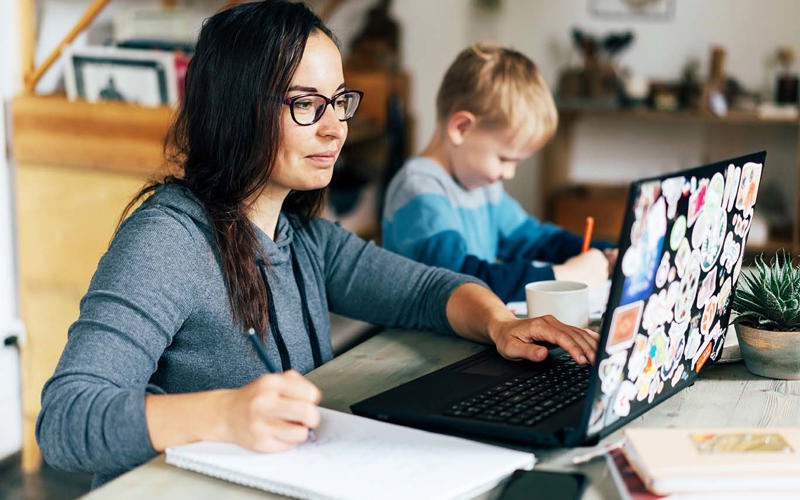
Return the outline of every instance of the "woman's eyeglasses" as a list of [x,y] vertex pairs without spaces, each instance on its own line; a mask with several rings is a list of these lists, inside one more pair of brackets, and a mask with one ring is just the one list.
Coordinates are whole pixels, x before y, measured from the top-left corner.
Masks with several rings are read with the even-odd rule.
[[305,126],[312,125],[321,119],[325,112],[327,106],[330,105],[339,121],[346,121],[353,117],[359,106],[363,95],[363,91],[353,90],[345,90],[335,95],[329,99],[323,95],[311,93],[294,96],[285,99],[283,103],[289,106],[292,118],[298,125]]

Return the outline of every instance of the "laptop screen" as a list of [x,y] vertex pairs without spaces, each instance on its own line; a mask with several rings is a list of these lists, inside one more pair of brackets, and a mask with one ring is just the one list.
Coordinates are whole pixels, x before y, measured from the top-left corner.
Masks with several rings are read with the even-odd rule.
[[701,370],[714,362],[720,355],[728,325],[732,292],[740,271],[766,153],[761,152],[665,176],[637,181],[631,184],[619,246],[619,253],[602,327],[596,367],[597,372],[587,394],[592,404],[585,412],[587,436],[606,435],[693,382]]

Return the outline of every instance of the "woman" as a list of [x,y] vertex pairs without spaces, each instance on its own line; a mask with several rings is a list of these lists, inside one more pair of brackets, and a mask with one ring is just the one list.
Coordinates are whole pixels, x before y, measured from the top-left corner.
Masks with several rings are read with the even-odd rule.
[[[312,12],[300,4],[272,0],[235,6],[208,19],[202,30],[186,78],[186,96],[172,130],[167,150],[175,154],[183,173],[143,190],[134,201],[152,194],[121,224],[90,285],[56,371],[44,388],[36,435],[47,462],[59,468],[95,472],[95,486],[147,460],[168,447],[198,440],[228,441],[262,452],[282,451],[298,445],[319,422],[320,391],[301,375],[332,358],[328,311],[383,325],[451,332],[479,342],[494,342],[503,357],[542,360],[547,350],[533,341],[559,343],[583,364],[593,359],[597,336],[550,319],[517,320],[487,288],[464,276],[417,264],[365,242],[336,225],[315,217],[347,133],[347,122],[360,103],[360,93],[345,87],[341,57],[330,32]],[[258,333],[273,364],[286,372],[268,374],[246,333],[251,327]]]

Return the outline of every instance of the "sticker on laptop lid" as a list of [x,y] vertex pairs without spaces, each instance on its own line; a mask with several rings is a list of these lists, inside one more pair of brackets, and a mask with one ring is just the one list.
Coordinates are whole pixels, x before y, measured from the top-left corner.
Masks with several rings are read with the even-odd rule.
[[738,453],[771,452],[791,453],[795,451],[783,436],[776,432],[765,432],[763,433],[693,433],[688,436],[694,444],[698,452],[703,454],[724,453]]

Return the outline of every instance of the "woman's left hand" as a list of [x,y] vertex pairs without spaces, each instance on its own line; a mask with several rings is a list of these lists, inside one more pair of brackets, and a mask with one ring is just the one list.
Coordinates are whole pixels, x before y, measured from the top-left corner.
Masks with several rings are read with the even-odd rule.
[[540,343],[545,343],[560,346],[580,364],[593,363],[600,335],[592,331],[567,325],[550,315],[533,318],[521,319],[516,318],[500,299],[484,286],[473,283],[467,283],[455,289],[447,305],[447,316],[453,328],[460,336],[477,342],[494,343],[500,355],[511,360],[527,359],[535,362],[545,360],[549,349]]
[[594,363],[599,338],[599,334],[590,330],[566,325],[550,315],[525,319],[506,319],[498,321],[490,330],[490,335],[499,353],[507,359],[514,360],[525,359],[533,361],[543,361],[547,356],[548,348],[539,343],[544,342],[561,347],[579,364]]

